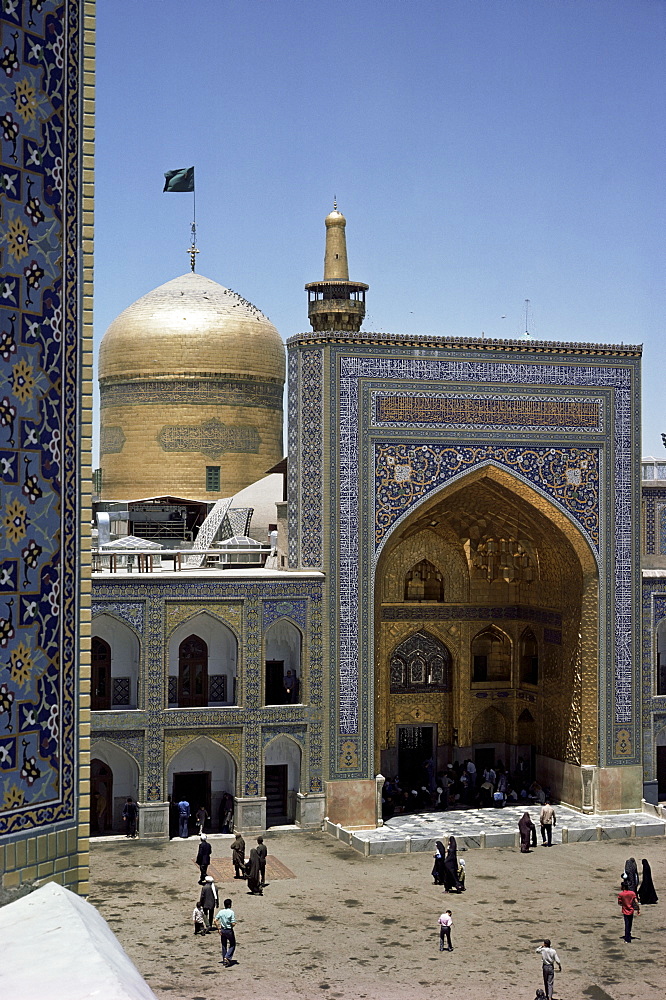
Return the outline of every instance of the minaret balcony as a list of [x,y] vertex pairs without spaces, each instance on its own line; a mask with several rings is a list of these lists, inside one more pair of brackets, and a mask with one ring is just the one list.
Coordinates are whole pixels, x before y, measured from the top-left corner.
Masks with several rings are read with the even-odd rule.
[[337,330],[358,332],[365,316],[365,301],[346,298],[334,299],[321,299],[310,301],[308,305],[308,318],[314,331]]

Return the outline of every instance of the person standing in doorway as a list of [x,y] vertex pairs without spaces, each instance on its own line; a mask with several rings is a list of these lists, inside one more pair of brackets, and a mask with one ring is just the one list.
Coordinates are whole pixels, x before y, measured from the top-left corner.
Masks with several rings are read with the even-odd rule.
[[205,806],[200,806],[195,815],[196,829],[198,834],[203,834],[206,821],[209,817],[204,807]]
[[256,850],[259,858],[260,883],[261,887],[265,886],[266,861],[267,853],[267,849],[264,843],[262,836],[257,836],[257,846]]
[[189,828],[190,806],[187,800],[183,799],[178,803],[179,825],[179,836],[184,839],[188,838],[189,833],[188,826]]
[[[448,950],[452,952],[453,948],[451,942],[452,914],[450,910],[448,910],[441,914],[438,921],[440,933],[439,948],[440,951]],[[445,950],[445,940],[447,943],[447,947]]]
[[199,884],[204,885],[212,851],[211,844],[208,842],[206,833],[201,833],[200,838],[200,842],[197,855],[195,862],[200,867],[200,875]]
[[285,694],[285,703],[290,704],[295,703],[295,677],[291,669],[288,669],[283,682]]
[[634,914],[640,913],[640,904],[637,896],[633,889],[629,889],[629,884],[623,880],[621,891],[618,895],[618,903],[621,907],[624,920],[624,933],[623,938],[626,943],[631,943],[632,939],[632,927]]
[[107,799],[103,788],[99,786],[96,796],[96,812],[98,833],[102,834],[106,828]]
[[220,930],[222,954],[222,963],[225,968],[231,966],[236,945],[235,932],[236,917],[232,908],[232,900],[228,898],[224,900],[224,908],[217,913],[215,920]]
[[245,842],[240,833],[236,832],[235,837],[230,846],[232,853],[232,859],[235,870],[235,879],[244,878],[245,864]]
[[136,837],[137,827],[137,817],[138,809],[132,798],[128,796],[125,803],[122,814],[126,829],[126,837],[131,838]]
[[552,948],[550,939],[543,939],[543,945],[537,947],[536,952],[541,954],[542,962],[542,971],[545,991],[548,1000],[552,1000],[553,997],[555,965],[557,965],[560,973],[562,969],[556,950]]
[[556,821],[555,810],[547,799],[540,811],[540,823],[542,842],[542,846],[552,846],[552,828]]

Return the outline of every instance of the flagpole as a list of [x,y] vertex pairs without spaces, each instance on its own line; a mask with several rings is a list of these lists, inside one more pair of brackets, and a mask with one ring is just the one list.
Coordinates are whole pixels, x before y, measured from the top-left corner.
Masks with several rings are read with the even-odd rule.
[[196,246],[196,187],[194,184],[193,189],[193,220],[191,228],[191,246],[189,251],[191,264],[191,270],[194,274],[195,270],[196,254],[199,252]]

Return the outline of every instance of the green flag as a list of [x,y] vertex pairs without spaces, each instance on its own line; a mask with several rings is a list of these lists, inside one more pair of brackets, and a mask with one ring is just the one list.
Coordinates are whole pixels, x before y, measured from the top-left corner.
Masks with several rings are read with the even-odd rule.
[[187,168],[183,168],[169,171],[165,173],[165,183],[163,192],[194,192],[194,166]]

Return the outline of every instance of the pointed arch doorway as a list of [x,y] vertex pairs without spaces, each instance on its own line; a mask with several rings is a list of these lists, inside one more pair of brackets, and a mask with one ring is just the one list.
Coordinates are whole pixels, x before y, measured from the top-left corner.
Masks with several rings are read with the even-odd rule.
[[[436,734],[436,766],[439,771],[455,760],[486,758],[515,770],[519,757],[534,761],[541,778],[574,804],[582,804],[580,766],[597,760],[598,643],[599,621],[597,564],[586,538],[567,516],[521,479],[498,467],[486,466],[463,477],[414,510],[387,539],[378,561],[375,579],[375,746],[377,770],[386,775],[397,773],[402,729],[431,727]],[[396,689],[396,650],[412,636],[425,631],[450,651],[450,685],[448,690]],[[489,707],[494,721],[489,729],[480,717]],[[422,587],[425,562],[430,579],[438,586]]]

